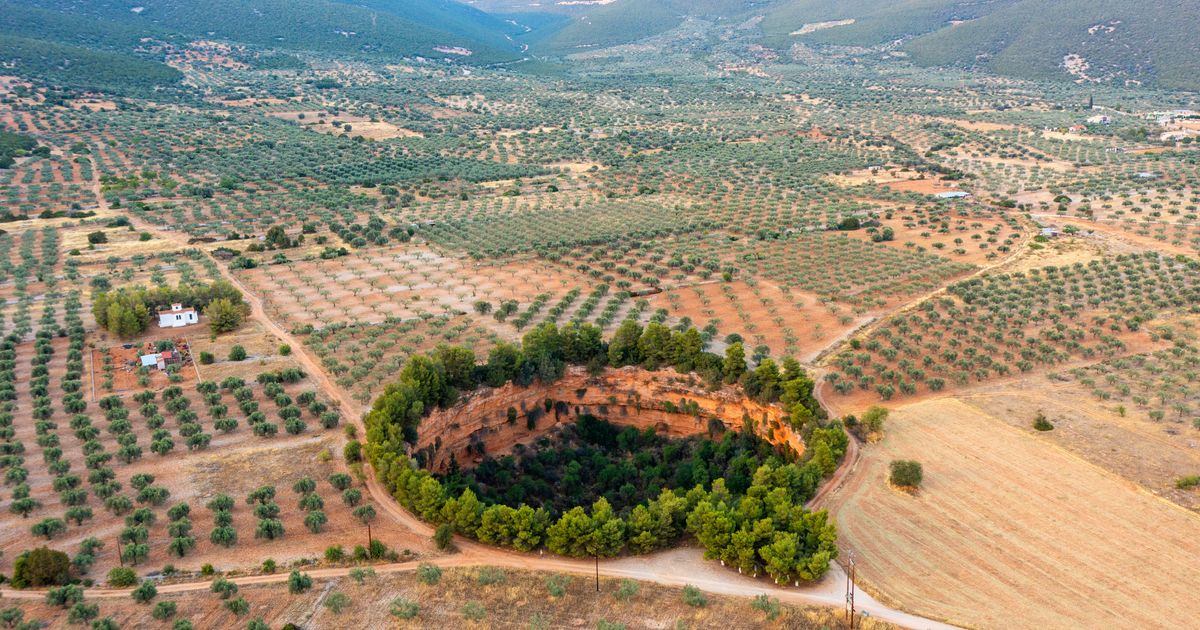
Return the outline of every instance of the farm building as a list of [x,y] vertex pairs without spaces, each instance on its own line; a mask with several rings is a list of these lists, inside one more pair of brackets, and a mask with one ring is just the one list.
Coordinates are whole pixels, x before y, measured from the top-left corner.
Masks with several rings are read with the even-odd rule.
[[948,191],[946,192],[939,193],[935,196],[941,199],[957,199],[966,198],[971,196],[969,192],[963,191]]
[[163,351],[165,352],[140,355],[140,363],[142,367],[156,367],[160,370],[166,370],[167,366],[169,365],[182,363],[183,359],[182,355],[178,352],[174,351]]
[[1061,235],[1062,233],[1060,229],[1054,226],[1050,226],[1041,228],[1040,235],[1047,238],[1055,238]]
[[169,328],[187,326],[198,322],[198,315],[195,309],[190,307],[184,308],[182,304],[176,303],[171,306],[170,310],[159,311],[159,326],[162,328]]

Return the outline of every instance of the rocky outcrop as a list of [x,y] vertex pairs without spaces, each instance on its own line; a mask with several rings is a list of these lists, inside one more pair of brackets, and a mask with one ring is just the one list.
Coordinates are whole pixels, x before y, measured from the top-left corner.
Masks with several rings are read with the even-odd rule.
[[786,446],[798,455],[806,449],[802,440],[786,421],[784,409],[777,405],[763,405],[746,398],[739,388],[727,387],[712,392],[695,379],[669,370],[651,372],[636,368],[609,369],[597,376],[589,375],[583,368],[571,367],[563,378],[553,383],[520,387],[509,383],[499,388],[481,388],[467,395],[451,408],[435,410],[421,422],[416,450],[432,449],[432,470],[443,472],[453,454],[460,465],[469,466],[483,459],[479,451],[494,456],[509,452],[515,445],[529,443],[562,424],[574,422],[580,414],[589,413],[621,426],[654,427],[662,436],[685,437],[709,432],[711,423],[719,423],[724,429],[740,429],[749,422],[756,433],[771,443]]

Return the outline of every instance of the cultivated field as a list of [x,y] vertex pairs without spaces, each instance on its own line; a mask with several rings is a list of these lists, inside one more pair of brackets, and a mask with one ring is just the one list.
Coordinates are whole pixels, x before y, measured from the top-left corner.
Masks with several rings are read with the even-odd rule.
[[[1047,440],[1008,426],[1004,421],[954,399],[939,399],[896,408],[889,418],[889,433],[883,442],[867,448],[852,480],[827,499],[847,546],[855,551],[859,574],[869,590],[897,606],[971,627],[1004,628],[1016,617],[1030,625],[1047,628],[1107,627],[1171,627],[1181,618],[1200,614],[1191,586],[1200,520],[1189,512],[1076,457]],[[887,463],[898,458],[918,458],[925,464],[925,482],[914,496],[898,491],[887,485]],[[1103,606],[1097,605],[1097,589],[1103,592]]]

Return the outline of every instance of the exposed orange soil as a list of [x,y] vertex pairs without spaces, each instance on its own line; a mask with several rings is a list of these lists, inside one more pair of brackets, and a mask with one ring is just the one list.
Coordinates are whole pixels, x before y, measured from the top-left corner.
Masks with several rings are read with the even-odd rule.
[[[909,251],[913,247],[924,247],[927,252],[941,256],[955,262],[966,263],[982,266],[990,263],[989,254],[1000,256],[1006,255],[994,249],[1013,232],[1002,220],[970,217],[965,219],[953,218],[950,222],[951,228],[949,233],[943,233],[930,226],[922,226],[914,224],[910,227],[905,225],[905,221],[897,217],[890,220],[881,220],[881,227],[892,227],[895,235],[893,240],[880,243],[881,245]],[[870,242],[873,234],[866,230],[853,230],[845,233],[851,237]],[[997,237],[997,243],[987,243],[987,231],[997,226],[1001,226],[1001,232]],[[965,254],[957,254],[952,250],[961,249],[965,250]],[[954,239],[962,239],[962,244],[956,244]],[[987,248],[980,248],[980,243],[986,243]],[[977,223],[981,227],[970,227]],[[961,220],[966,225],[960,225]],[[972,237],[978,235],[978,240]],[[927,237],[922,233],[929,233]],[[934,244],[941,244],[940,248]]]
[[[168,373],[155,367],[147,367],[149,385],[144,387],[138,384],[141,355],[156,353],[154,342],[159,339],[175,341],[176,350],[182,358],[178,363],[181,380],[174,384],[184,387],[192,386],[198,379],[198,374],[193,364],[192,352],[186,338],[175,330],[157,329],[157,322],[152,322],[150,332],[142,338],[122,344],[118,343],[108,347],[106,352],[101,348],[91,350],[91,369],[96,381],[94,389],[94,399],[113,393],[122,393],[144,389],[160,389],[169,385]],[[109,390],[103,386],[105,356],[111,359],[113,388]]]
[[[840,541],[855,552],[859,576],[872,592],[885,594],[892,604],[969,627],[1008,628],[1015,618],[1028,627],[1049,628],[1109,627],[1174,627],[1179,619],[1200,616],[1200,599],[1194,598],[1195,557],[1200,551],[1200,518],[1047,443],[953,399],[938,399],[896,409],[888,421],[887,436],[881,443],[865,448],[856,473],[826,504],[837,517]],[[916,496],[895,492],[886,483],[888,462],[902,457],[922,461],[925,480]]]
[[[277,435],[267,438],[254,436],[228,391],[221,398],[240,425],[228,435],[214,430],[206,405],[190,382],[181,385],[204,430],[212,434],[211,444],[206,450],[189,451],[178,433],[178,423],[159,398],[157,402],[177,446],[165,458],[149,451],[149,432],[135,402],[127,396],[123,400],[144,455],[129,465],[115,459],[110,462],[127,497],[135,495],[128,482],[135,473],[151,473],[155,484],[171,491],[166,507],[154,508],[158,522],[150,528],[150,557],[139,569],[171,563],[185,567],[210,562],[219,568],[255,566],[268,556],[281,561],[319,555],[328,544],[365,544],[365,532],[335,491],[324,479],[331,473],[347,471],[340,454],[344,439],[339,429],[322,429],[306,410],[303,415],[309,429],[297,436],[287,434],[281,425]],[[43,504],[25,519],[4,509],[0,514],[0,569],[10,575],[14,559],[33,542],[29,527],[46,516],[61,516],[65,509],[52,485],[53,478],[40,456],[27,459],[31,497]],[[66,533],[44,544],[74,554],[83,538],[94,535],[105,543],[92,574],[101,576],[117,564],[116,537],[124,525],[123,517],[112,515],[95,496],[88,499],[95,516],[81,527],[69,523]],[[243,499],[250,490],[264,484],[276,485],[286,533],[284,539],[271,542],[254,539],[255,518]],[[329,522],[324,534],[312,534],[306,529],[290,485],[305,474],[317,480]],[[168,552],[165,508],[181,501],[191,504],[196,548],[182,560]],[[213,519],[203,504],[219,492],[235,497],[234,525],[238,531],[238,545],[227,550],[208,541]],[[60,408],[55,415],[65,460],[86,479],[81,442],[73,435]],[[373,533],[397,548],[425,549],[428,539],[386,522],[379,522]],[[15,414],[16,439],[38,450],[34,424],[29,405],[19,405]],[[27,401],[32,343],[18,346],[17,377],[19,397]],[[49,368],[53,392],[65,372],[67,339],[56,338]],[[115,437],[105,430],[104,412],[93,402],[86,411],[100,432],[96,438],[110,454],[119,449]],[[277,422],[275,402],[266,398],[260,385],[252,385],[256,400],[271,422]],[[291,397],[315,386],[309,381],[284,386]],[[327,460],[318,456],[325,449],[331,453]],[[84,370],[85,388],[91,374]]]
[[[701,328],[713,319],[721,321],[717,326],[722,336],[736,332],[744,337],[748,348],[762,344],[768,345],[774,354],[793,357],[801,361],[809,361],[836,338],[871,319],[872,313],[855,314],[843,306],[834,306],[836,313],[820,303],[817,296],[794,290],[786,293],[773,283],[761,280],[755,282],[758,294],[742,279],[728,283],[708,283],[674,289],[650,297],[651,308],[667,308],[674,317],[690,316],[694,325]],[[733,298],[723,291],[722,286],[732,289]],[[673,305],[671,296],[677,296],[678,308]],[[843,322],[842,317],[848,317],[851,321]],[[789,330],[794,339],[788,341]]]
[[476,263],[465,257],[444,256],[420,244],[408,244],[329,260],[297,262],[289,265],[264,266],[239,273],[250,288],[265,296],[271,316],[292,326],[310,323],[319,327],[334,321],[363,321],[378,323],[387,317],[412,318],[424,312],[435,315],[472,312],[474,301],[484,300],[496,305],[502,300],[516,300],[523,305],[542,292],[551,293],[551,304],[572,288],[587,284],[572,273],[546,262],[515,263],[498,266]]
[[[755,422],[755,431],[767,441],[787,448],[799,456],[806,449],[803,440],[785,421],[783,407],[756,403],[734,388],[709,392],[702,384],[670,371],[647,372],[636,368],[609,370],[597,377],[589,376],[584,368],[572,367],[564,378],[550,384],[519,387],[510,383],[500,388],[483,388],[448,409],[438,409],[422,421],[416,449],[440,445],[433,461],[433,467],[445,469],[452,454],[462,464],[483,461],[481,456],[471,454],[469,448],[476,440],[485,442],[487,455],[494,457],[507,452],[517,443],[528,444],[555,427],[573,422],[578,415],[589,413],[605,418],[617,425],[643,429],[654,427],[661,436],[684,437],[709,433],[709,419],[718,421],[728,430],[740,430],[748,416]],[[679,406],[692,402],[698,407],[695,415],[673,411],[667,405]],[[546,400],[565,403],[566,409],[545,410]],[[508,419],[508,408],[516,409],[517,417],[511,424]],[[525,422],[530,416],[537,425],[531,431]]]

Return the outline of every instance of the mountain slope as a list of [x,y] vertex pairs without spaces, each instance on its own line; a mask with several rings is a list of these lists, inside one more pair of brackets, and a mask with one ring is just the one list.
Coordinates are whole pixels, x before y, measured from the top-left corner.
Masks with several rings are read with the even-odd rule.
[[733,19],[750,14],[760,7],[768,5],[775,0],[617,0],[608,4],[594,6],[574,17],[564,27],[542,38],[540,42],[540,50],[565,53],[629,43],[665,32],[677,26],[690,17],[717,19]]
[[1200,89],[1200,39],[1196,34],[1197,3],[1193,0],[1024,0],[976,20],[946,28],[911,41],[906,47],[915,63],[975,68],[1013,76],[1043,79],[1084,79],[1119,82],[1129,80],[1175,89]]
[[443,56],[436,48],[460,48],[472,51],[469,60],[483,62],[510,60],[520,58],[516,45],[506,40],[503,32],[489,33],[487,24],[502,26],[502,22],[475,10],[447,0],[367,0],[374,8],[321,0],[19,0],[24,4],[63,12],[69,15],[99,18],[120,24],[181,33],[195,38],[220,39],[267,47],[321,52],[360,53],[376,56],[397,56],[410,55]]
[[872,46],[935,31],[954,21],[973,19],[1018,2],[1017,0],[789,0],[777,4],[766,13],[761,24],[766,44],[783,49],[798,41],[808,44],[828,44],[858,46]]

